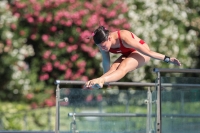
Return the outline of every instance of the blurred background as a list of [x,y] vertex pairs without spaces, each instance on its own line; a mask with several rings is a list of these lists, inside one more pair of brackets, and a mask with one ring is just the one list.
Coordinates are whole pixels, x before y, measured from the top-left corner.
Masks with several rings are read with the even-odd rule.
[[[99,0],[1,0],[0,3],[0,94],[0,130],[17,130],[21,131],[26,130],[48,131],[53,131],[55,127],[55,87],[54,82],[56,79],[69,80],[78,80],[85,81],[99,76],[103,73],[101,62],[101,56],[98,49],[92,40],[87,39],[98,26],[102,25],[111,31],[122,29],[130,30],[145,41],[149,45],[151,50],[159,52],[166,55],[176,57],[181,61],[182,66],[178,68],[199,68],[200,62],[200,0],[194,0],[111,0],[105,1]],[[132,82],[154,82],[156,75],[152,73],[153,68],[175,68],[176,66],[152,59],[147,65],[126,75],[121,81]],[[114,61],[118,56],[112,55],[111,60]],[[91,95],[86,95],[84,101],[91,97]]]

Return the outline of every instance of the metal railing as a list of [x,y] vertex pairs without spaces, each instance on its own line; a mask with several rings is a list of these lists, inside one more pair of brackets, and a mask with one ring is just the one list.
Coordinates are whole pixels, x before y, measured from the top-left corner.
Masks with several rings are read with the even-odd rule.
[[[148,83],[130,82],[115,82],[109,83],[109,86],[133,86],[152,87],[156,87],[157,97],[156,102],[157,106],[156,115],[156,131],[157,133],[161,133],[162,131],[162,121],[161,100],[161,86],[164,87],[173,87],[177,86],[184,87],[200,87],[200,84],[183,84],[165,83],[161,83],[161,73],[200,73],[200,69],[162,69],[156,68],[152,71],[155,72],[157,75],[156,82],[154,83]],[[57,87],[56,88],[56,115],[55,132],[58,133],[59,133],[59,102],[64,100],[62,99],[60,99],[60,85],[83,85],[86,83],[83,81],[76,81],[60,80],[56,80],[55,83]],[[99,116],[99,115],[103,116],[103,114],[94,114],[95,116]],[[80,115],[90,115],[88,114],[77,114]],[[117,116],[120,114],[112,114]],[[137,116],[138,115],[132,114],[133,116]],[[71,113],[70,115],[72,115]]]
[[[166,84],[161,83],[161,73],[200,73],[200,69],[168,69],[160,68],[162,69],[156,68],[153,70],[157,75],[157,80],[156,78],[157,82],[157,114],[156,127],[156,131],[157,133],[161,133],[162,131],[162,119],[161,115],[162,117],[161,102],[161,86],[163,86]],[[196,87],[200,85],[200,84],[184,84],[184,86],[196,86]],[[176,83],[175,86],[178,86]]]

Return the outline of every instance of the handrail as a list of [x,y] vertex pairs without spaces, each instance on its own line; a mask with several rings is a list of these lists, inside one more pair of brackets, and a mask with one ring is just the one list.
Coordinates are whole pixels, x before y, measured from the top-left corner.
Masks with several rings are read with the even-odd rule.
[[[134,82],[112,82],[108,84],[110,85],[108,86],[114,86],[112,85],[121,86],[137,86],[150,87],[154,87],[158,85],[157,83],[150,83]],[[162,83],[162,86],[165,87],[200,87],[200,84],[183,84],[167,83]],[[64,86],[64,84],[77,85],[83,85],[87,82],[83,81],[79,81],[65,80],[56,80],[55,83],[56,85],[61,84],[59,85],[63,84]]]
[[170,73],[200,73],[200,69],[174,69],[160,68],[154,68],[153,71],[156,72]]
[[73,117],[73,116],[80,117],[144,117],[148,115],[146,114],[142,114],[128,113],[68,113],[68,116]]
[[[75,117],[73,116],[78,117],[146,117],[147,115],[148,114],[143,114],[127,113],[68,113],[69,118],[70,117]],[[200,116],[200,114],[162,114],[163,117],[172,117],[170,118],[177,117],[181,117],[179,118],[186,117],[199,118]],[[154,117],[157,115],[155,114],[150,115],[153,117]]]

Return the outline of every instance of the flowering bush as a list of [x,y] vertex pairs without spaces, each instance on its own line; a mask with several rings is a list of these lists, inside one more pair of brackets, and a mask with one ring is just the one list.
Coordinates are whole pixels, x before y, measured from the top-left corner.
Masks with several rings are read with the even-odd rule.
[[[17,0],[12,3],[12,10],[14,17],[18,19],[18,24],[12,24],[10,25],[14,33],[14,38],[24,38],[26,45],[22,45],[22,47],[30,47],[34,50],[26,50],[27,53],[31,52],[33,56],[26,56],[23,60],[27,62],[28,68],[29,84],[31,87],[25,98],[31,100],[42,99],[46,103],[52,106],[51,102],[47,100],[43,93],[45,89],[49,88],[52,90],[53,83],[56,79],[75,80],[81,80],[85,81],[92,78],[102,75],[102,70],[99,68],[101,60],[96,57],[98,50],[93,41],[88,39],[87,39],[99,25],[103,25],[113,31],[121,28],[129,30],[130,26],[127,22],[126,16],[127,10],[127,6],[121,0],[97,1],[93,0],[89,1],[61,0]],[[53,93],[51,90],[47,94]],[[34,93],[34,95],[30,94]]]
[[[170,1],[164,0],[157,0],[153,1],[147,0],[138,0],[132,1],[128,0],[130,6],[129,17],[133,19],[129,21],[135,25],[132,28],[135,33],[146,41],[146,43],[150,45],[150,49],[161,53],[170,56],[178,58],[182,64],[181,68],[195,68],[197,63],[192,56],[193,55],[198,56],[197,46],[198,38],[195,30],[190,28],[190,22],[191,18],[190,11],[192,14],[197,11],[191,7],[189,9],[186,4],[191,2]],[[140,81],[144,79],[150,79],[155,80],[155,74],[153,75],[150,68],[156,67],[161,68],[175,68],[176,66],[172,64],[163,63],[158,60],[151,60],[151,63],[148,64],[147,67],[143,67],[128,75],[129,78],[132,78],[133,81]],[[133,76],[137,74],[139,76]]]

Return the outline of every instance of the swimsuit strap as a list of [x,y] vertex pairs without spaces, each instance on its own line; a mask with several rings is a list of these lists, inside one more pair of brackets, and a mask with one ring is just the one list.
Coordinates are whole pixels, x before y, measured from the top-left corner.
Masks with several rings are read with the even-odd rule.
[[119,43],[120,41],[120,46],[123,46],[122,41],[120,35],[120,31],[116,32],[118,33]]

